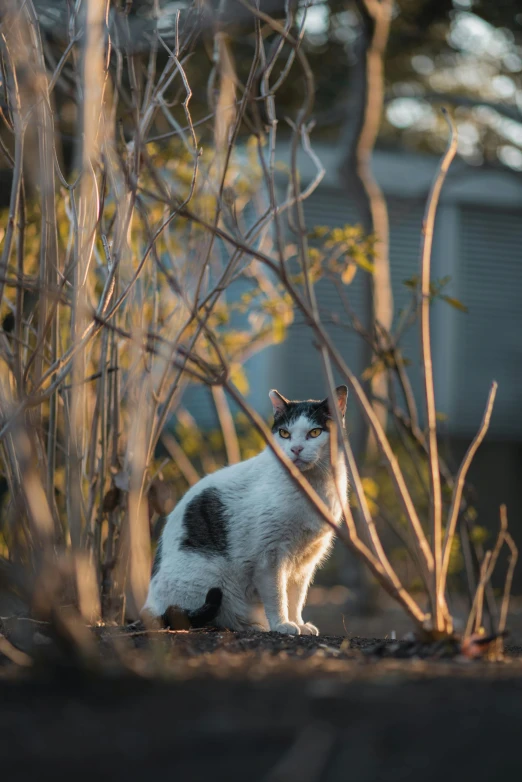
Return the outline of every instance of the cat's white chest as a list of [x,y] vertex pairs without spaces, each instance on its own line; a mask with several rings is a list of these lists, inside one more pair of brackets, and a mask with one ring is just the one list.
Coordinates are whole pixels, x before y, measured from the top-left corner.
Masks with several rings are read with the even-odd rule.
[[[339,517],[341,507],[339,499],[339,495],[333,480],[324,481],[324,480],[317,481],[312,478],[310,482],[312,488],[323,502],[328,508],[334,517]],[[293,487],[297,490],[299,499],[298,504],[307,510],[309,514],[315,518],[322,518],[312,501],[297,487]]]
[[[332,529],[318,511],[310,499],[296,487],[292,486],[293,491],[281,508],[283,520],[287,532],[294,531],[297,538],[304,538],[312,540],[322,536]],[[337,495],[326,487],[314,487],[322,501],[326,504],[337,521],[340,515],[340,506]]]

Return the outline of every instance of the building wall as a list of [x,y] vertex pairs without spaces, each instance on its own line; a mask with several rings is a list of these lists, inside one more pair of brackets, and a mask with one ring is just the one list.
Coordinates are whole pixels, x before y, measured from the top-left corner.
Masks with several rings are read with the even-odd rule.
[[495,208],[464,206],[458,209],[459,231],[459,250],[455,273],[457,295],[468,305],[469,313],[460,319],[454,333],[453,356],[454,370],[450,397],[452,430],[456,434],[466,434],[473,431],[481,417],[489,383],[494,379],[498,382],[498,390],[490,434],[509,439],[522,439],[522,211],[512,211]]
[[[480,423],[491,380],[499,381],[499,389],[489,437],[522,439],[522,178],[506,171],[475,169],[458,160],[448,174],[437,217],[432,262],[432,278],[452,277],[446,291],[468,307],[468,314],[437,301],[431,311],[437,407],[448,418],[441,426],[442,433],[463,437],[472,436]],[[419,247],[424,207],[438,160],[430,156],[383,152],[374,154],[374,171],[387,197],[390,222],[390,261],[396,323],[411,300],[411,292],[403,283],[419,272]],[[251,359],[246,366],[251,388],[251,403],[264,414],[271,410],[266,393],[273,385],[290,398],[321,396],[326,392],[319,357],[310,331],[298,313],[286,341]],[[324,180],[304,205],[308,225],[340,226],[357,222],[357,214],[338,181],[339,153],[334,147],[315,148],[325,167]],[[348,328],[344,307],[332,284],[324,280],[317,287],[318,303],[327,329],[350,367],[359,375],[364,368],[361,338]],[[423,406],[418,328],[409,329],[401,342],[421,416]],[[207,389],[188,387],[183,401],[204,426],[214,425],[215,418]],[[362,318],[365,312],[363,272],[359,271],[353,283],[344,289],[351,308]],[[300,162],[304,186],[316,173],[308,157],[303,156]],[[289,152],[282,144],[279,149],[279,158],[286,163]]]
[[[444,191],[436,221],[432,265],[432,279],[452,277],[444,292],[460,301],[469,309],[466,314],[439,300],[432,306],[432,329],[437,409],[447,417],[441,428],[443,432],[460,437],[472,436],[480,423],[491,382],[497,380],[499,388],[489,437],[522,440],[522,178],[501,170],[482,171],[457,162],[457,168]],[[403,283],[419,273],[420,240],[424,207],[437,161],[431,157],[387,154],[376,155],[375,172],[386,193],[390,223],[390,265],[396,324],[411,300],[411,292]],[[298,318],[289,339],[274,352],[274,359],[281,367],[281,385],[285,384],[291,396],[317,395],[325,391],[319,360],[309,329]],[[357,215],[345,194],[331,173],[304,205],[308,226],[325,225],[332,227],[357,222]],[[346,321],[341,301],[329,283],[317,285],[318,302],[329,331],[348,364],[357,374],[363,370],[360,338],[346,329],[330,324],[333,316]],[[418,326],[412,326],[401,342],[422,420],[423,398]],[[355,312],[360,316],[364,313],[362,275],[359,271],[353,284],[345,288],[345,294]]]

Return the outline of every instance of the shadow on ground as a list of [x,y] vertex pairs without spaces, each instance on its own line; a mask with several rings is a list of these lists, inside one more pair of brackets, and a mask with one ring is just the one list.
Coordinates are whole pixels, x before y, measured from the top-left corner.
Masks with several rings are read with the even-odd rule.
[[209,779],[227,782],[368,782],[384,780],[471,780],[481,782],[513,777],[522,771],[519,728],[522,720],[522,660],[515,654],[503,665],[452,660],[376,660],[364,653],[371,641],[330,636],[291,638],[274,634],[244,634],[209,631],[147,634],[124,628],[97,628],[96,633],[100,654],[96,665],[80,670],[57,657],[53,664],[40,627],[38,634],[47,655],[24,675],[5,665],[0,680],[0,730],[2,779],[33,782],[35,775],[56,781],[111,780],[139,781],[172,779],[187,782]]

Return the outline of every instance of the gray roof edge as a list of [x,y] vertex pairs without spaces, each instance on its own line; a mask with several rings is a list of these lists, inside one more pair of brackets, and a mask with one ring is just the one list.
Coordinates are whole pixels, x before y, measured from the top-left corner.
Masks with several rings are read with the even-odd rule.
[[[441,195],[441,203],[453,203],[522,209],[522,176],[500,167],[473,166],[458,157],[450,168]],[[377,181],[387,197],[423,199],[427,198],[440,158],[429,154],[398,150],[388,150],[376,149],[372,158],[372,170]],[[319,186],[337,189],[343,187],[340,171],[342,160],[342,148],[321,142],[312,146],[324,169],[324,175]],[[298,163],[303,184],[309,184],[317,174],[317,168],[311,157],[302,148],[298,154]],[[290,166],[290,142],[281,141],[276,146],[276,160]],[[278,180],[284,179],[285,175],[278,171]]]

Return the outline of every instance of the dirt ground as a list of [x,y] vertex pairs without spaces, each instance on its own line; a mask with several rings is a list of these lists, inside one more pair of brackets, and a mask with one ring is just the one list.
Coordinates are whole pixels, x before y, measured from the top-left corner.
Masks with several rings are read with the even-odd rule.
[[[92,656],[75,665],[55,640],[49,641],[44,627],[31,625],[33,647],[41,647],[35,666],[25,671],[6,662],[0,668],[0,778],[21,782],[35,777],[56,780],[165,780],[189,782],[207,779],[230,782],[362,782],[386,780],[472,780],[476,782],[515,778],[522,770],[520,727],[522,720],[522,647],[509,647],[505,663],[470,662],[459,659],[377,659],[370,654],[376,640],[341,636],[289,637],[271,633],[236,633],[208,630],[148,635],[133,628],[96,628]],[[0,630],[6,637],[28,643],[27,627],[5,621]]]
[[[321,631],[333,635],[342,635],[366,637],[388,637],[394,632],[399,639],[414,629],[411,621],[395,601],[382,591],[375,596],[370,605],[363,610],[359,610],[346,599],[348,591],[339,585],[328,589],[323,587],[313,586],[310,591],[305,612],[305,618],[320,627]],[[511,645],[522,645],[522,596],[511,597],[507,623]],[[469,611],[469,602],[464,596],[452,595],[450,610],[456,624],[457,631],[463,632]],[[427,608],[427,603],[418,598],[420,604]],[[497,627],[498,615],[493,620],[493,626]],[[488,627],[489,616],[486,610],[485,620]]]

